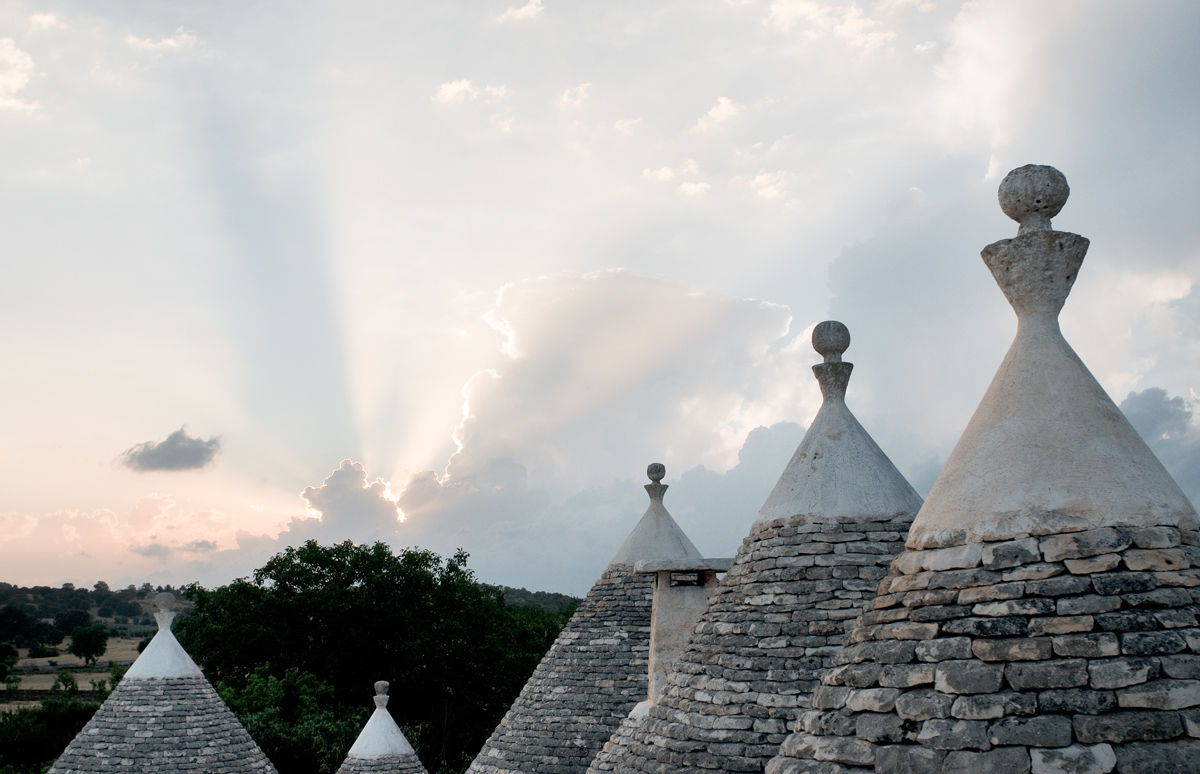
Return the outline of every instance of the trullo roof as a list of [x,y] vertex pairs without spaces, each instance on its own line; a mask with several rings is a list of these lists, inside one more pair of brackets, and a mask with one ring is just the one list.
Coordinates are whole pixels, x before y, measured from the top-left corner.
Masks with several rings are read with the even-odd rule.
[[192,772],[208,774],[275,774],[275,768],[231,712],[169,629],[174,613],[164,608],[155,615],[160,629],[104,703],[71,742],[49,771],[55,774],[89,774],[114,771],[155,773]]
[[472,763],[469,772],[483,774],[537,772],[552,774],[583,774],[602,745],[647,692],[650,627],[654,575],[633,572],[638,561],[699,561],[699,552],[674,521],[662,502],[667,486],[660,483],[666,469],[655,462],[647,471],[652,483],[645,485],[651,501],[647,510],[545,656],[505,716]]

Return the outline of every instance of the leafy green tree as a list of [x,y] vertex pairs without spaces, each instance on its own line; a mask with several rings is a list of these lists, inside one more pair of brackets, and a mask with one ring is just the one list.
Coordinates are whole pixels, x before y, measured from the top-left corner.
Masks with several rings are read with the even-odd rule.
[[76,694],[65,692],[55,692],[38,707],[0,713],[0,774],[41,774],[64,749],[99,707],[98,703],[83,700]]
[[[498,588],[477,583],[462,551],[447,559],[427,550],[406,549],[394,554],[386,544],[322,546],[313,541],[277,554],[249,578],[212,590],[193,585],[184,592],[195,604],[192,614],[178,621],[176,634],[212,680],[235,692],[268,675],[285,682],[290,670],[305,673],[332,687],[332,705],[369,708],[372,682],[386,679],[394,685],[389,709],[399,724],[415,731],[414,745],[430,772],[460,772],[483,744],[565,622],[563,615],[508,606]],[[282,774],[291,772],[276,760]]]
[[218,691],[268,757],[280,770],[302,774],[335,774],[366,720],[369,712],[365,705],[344,709],[337,704],[332,687],[309,674],[294,668],[288,669],[281,678],[273,676],[265,665],[256,669],[241,688],[219,683]]
[[86,665],[93,665],[99,657],[105,653],[107,648],[108,632],[106,628],[100,624],[77,627],[71,633],[71,642],[69,648],[70,653],[84,660]]
[[71,609],[62,611],[54,616],[54,625],[60,634],[60,637],[65,637],[69,635],[77,628],[92,625],[92,617],[90,613],[83,610]]
[[17,662],[19,655],[17,650],[11,645],[7,643],[0,643],[0,682],[6,679],[11,669]]

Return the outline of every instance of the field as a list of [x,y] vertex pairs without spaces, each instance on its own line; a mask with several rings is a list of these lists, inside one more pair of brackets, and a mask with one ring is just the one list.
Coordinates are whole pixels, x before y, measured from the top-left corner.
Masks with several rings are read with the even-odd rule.
[[[92,694],[92,681],[110,681],[109,664],[115,664],[126,669],[137,657],[140,638],[115,638],[109,638],[107,650],[94,666],[88,667],[80,658],[64,652],[54,656],[38,658],[29,658],[25,649],[19,649],[20,657],[13,670],[13,674],[20,679],[19,687],[0,692],[0,711],[38,705],[50,692],[59,674],[65,672],[73,677],[80,692],[86,695]],[[65,642],[59,646],[65,650]]]

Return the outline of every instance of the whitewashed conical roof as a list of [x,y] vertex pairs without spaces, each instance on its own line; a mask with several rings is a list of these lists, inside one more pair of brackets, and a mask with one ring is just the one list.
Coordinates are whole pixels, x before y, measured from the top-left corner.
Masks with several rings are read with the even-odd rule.
[[647,474],[651,481],[645,488],[650,497],[650,503],[646,511],[612,559],[610,565],[616,564],[633,565],[639,562],[653,563],[679,561],[684,562],[703,562],[702,555],[664,506],[663,499],[668,486],[660,483],[665,473],[665,467],[656,462],[648,467]]
[[921,505],[920,497],[849,409],[845,401],[845,393],[853,365],[842,361],[841,356],[849,345],[849,332],[841,322],[826,321],[813,328],[813,346],[826,360],[814,368],[823,394],[823,403],[796,451],[758,514],[759,521],[805,515],[813,520],[836,522],[846,518],[871,520],[916,511]]
[[388,701],[388,681],[377,681],[374,686],[376,691],[374,699],[375,709],[349,751],[346,759],[337,774],[428,774],[409,742],[386,708]]
[[50,771],[54,774],[92,774],[117,770],[133,772],[193,772],[209,774],[275,774],[276,770],[173,635],[169,627],[175,613],[164,609],[155,614],[160,630],[99,709],[58,758]]
[[1089,247],[1089,240],[1076,234],[1050,230],[1049,218],[1020,202],[1021,192],[1042,186],[1044,200],[1064,204],[1069,190],[1064,177],[1052,168],[1030,166],[1011,173],[1001,190],[1001,204],[1021,225],[1016,238],[996,242],[983,249],[983,258],[1018,315],[1018,329],[1012,345],[913,524],[908,544],[912,548],[928,548],[1109,526],[1172,526],[1196,529],[1196,513],[1186,496],[1065,340],[1057,319]]

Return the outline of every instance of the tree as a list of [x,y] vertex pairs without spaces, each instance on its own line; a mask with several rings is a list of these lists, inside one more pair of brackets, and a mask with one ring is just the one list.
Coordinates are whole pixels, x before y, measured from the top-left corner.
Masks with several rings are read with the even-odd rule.
[[88,626],[92,623],[92,615],[86,611],[72,609],[59,612],[54,618],[54,626],[60,632],[62,637],[68,636],[77,628]]
[[348,542],[325,547],[311,541],[276,555],[252,576],[210,591],[194,585],[184,591],[195,604],[193,613],[177,622],[176,634],[211,679],[236,692],[265,675],[286,681],[289,669],[310,675],[333,688],[331,705],[352,712],[370,705],[371,686],[375,680],[390,680],[396,697],[388,706],[398,723],[417,732],[413,743],[430,772],[461,771],[488,737],[566,620],[556,613],[509,607],[498,588],[477,583],[462,551],[447,559],[427,550],[405,549],[395,555],[386,544],[358,545]]
[[71,632],[71,643],[69,647],[69,652],[84,660],[86,665],[93,665],[100,656],[104,654],[107,648],[108,633],[106,628],[98,623],[93,625],[77,627]]
[[11,669],[16,663],[18,659],[18,652],[13,646],[7,643],[0,643],[0,681],[4,681],[7,677]]
[[288,669],[281,678],[272,676],[266,666],[260,666],[250,676],[244,686],[236,687],[222,683],[218,685],[218,691],[271,761],[281,771],[317,774],[335,774],[344,760],[347,751],[361,730],[369,711],[366,702],[355,708],[342,708],[336,703],[333,688],[310,674],[294,668]]

